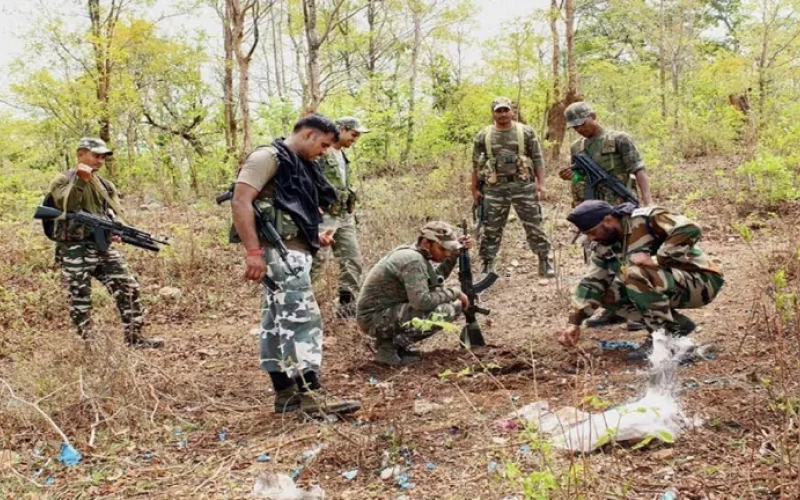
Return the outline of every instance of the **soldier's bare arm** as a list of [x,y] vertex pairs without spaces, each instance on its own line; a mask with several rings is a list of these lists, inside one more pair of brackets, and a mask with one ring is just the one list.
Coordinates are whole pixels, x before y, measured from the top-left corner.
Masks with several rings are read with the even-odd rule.
[[642,195],[642,203],[646,206],[652,204],[652,198],[649,183],[649,179],[643,162],[640,154],[631,137],[621,132],[616,138],[616,146],[622,158],[625,167],[625,171],[634,175]]
[[260,244],[256,229],[252,203],[260,192],[248,184],[239,182],[236,186],[232,202],[233,221],[237,232],[247,252],[245,277],[249,280],[260,281],[267,273],[267,266],[260,252]]
[[480,162],[481,156],[486,154],[485,147],[485,142],[481,133],[480,133],[475,136],[473,147],[473,151],[472,164],[473,166],[471,178],[471,187],[473,198],[476,203],[480,200],[481,196],[479,185],[479,171],[481,167]]
[[652,204],[652,197],[649,184],[649,178],[645,169],[641,169],[635,172],[635,177],[642,194],[642,202],[644,206],[648,206]]

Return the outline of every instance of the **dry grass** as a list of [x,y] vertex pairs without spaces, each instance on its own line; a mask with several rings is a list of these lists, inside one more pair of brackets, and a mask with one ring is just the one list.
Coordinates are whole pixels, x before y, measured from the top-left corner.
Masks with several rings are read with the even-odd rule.
[[[434,337],[422,345],[427,354],[422,364],[398,371],[373,364],[370,344],[351,321],[334,320],[336,270],[329,266],[318,294],[326,323],[324,382],[335,394],[361,397],[364,407],[355,420],[334,424],[272,415],[267,379],[258,369],[256,339],[249,330],[258,323],[259,288],[241,282],[241,252],[225,243],[229,210],[204,204],[130,213],[130,222],[173,238],[173,245],[158,255],[126,248],[130,263],[143,284],[149,334],[165,336],[169,344],[160,352],[133,351],[123,346],[114,304],[97,286],[94,315],[100,334],[97,342],[86,347],[71,333],[60,279],[51,265],[51,248],[27,216],[32,206],[18,207],[17,216],[4,215],[2,231],[18,238],[6,238],[0,256],[0,325],[4,332],[0,342],[0,424],[0,498],[246,498],[258,471],[299,472],[299,484],[321,483],[331,498],[499,499],[506,495],[524,495],[522,481],[528,479],[527,498],[652,498],[673,485],[689,498],[797,498],[800,493],[797,474],[800,317],[794,298],[798,272],[795,210],[776,218],[763,211],[739,212],[721,186],[702,181],[720,167],[712,163],[696,163],[664,174],[656,185],[656,197],[672,207],[695,212],[707,233],[705,248],[724,263],[728,284],[720,299],[692,315],[703,327],[697,338],[720,346],[718,359],[682,369],[681,380],[698,384],[681,393],[689,412],[705,417],[707,424],[678,438],[671,456],[657,454],[665,448],[609,447],[596,454],[576,457],[551,451],[534,434],[499,431],[492,422],[525,403],[545,399],[554,407],[580,404],[590,395],[618,404],[640,394],[644,380],[619,355],[600,352],[590,340],[638,337],[614,328],[588,333],[582,357],[573,358],[554,344],[552,335],[563,325],[568,292],[581,272],[580,255],[562,221],[567,204],[558,179],[549,180],[548,231],[555,237],[560,279],[540,286],[518,222],[510,223],[501,257],[502,282],[485,296],[493,315],[483,321],[486,336],[495,347],[477,356],[457,349],[454,335]],[[458,221],[468,213],[467,174],[448,165],[437,171],[369,182],[358,223],[367,267],[396,245],[408,240],[427,217]],[[395,464],[407,467],[415,488],[406,491],[378,477],[379,470]],[[85,457],[79,467],[65,468],[56,462],[62,432]],[[744,243],[733,223],[752,225],[753,242]],[[162,286],[178,287],[183,295],[171,301],[157,294]],[[418,400],[442,405],[423,415],[413,413]],[[538,497],[532,484],[553,479],[555,487]],[[302,460],[302,452],[321,444],[325,447],[310,460]],[[340,474],[358,468],[358,478],[347,482]],[[776,283],[772,276],[784,268],[785,282]],[[263,453],[271,455],[267,463],[256,460]]]

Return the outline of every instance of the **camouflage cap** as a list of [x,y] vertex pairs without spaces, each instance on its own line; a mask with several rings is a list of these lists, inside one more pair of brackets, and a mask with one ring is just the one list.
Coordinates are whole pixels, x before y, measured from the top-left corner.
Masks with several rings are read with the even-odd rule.
[[361,123],[360,120],[354,117],[342,117],[335,121],[336,125],[346,128],[350,130],[354,130],[360,133],[367,133],[371,131]]
[[500,108],[504,108],[513,109],[513,104],[512,100],[506,97],[497,97],[493,100],[491,105],[492,111],[494,111]]
[[442,221],[432,221],[423,226],[420,232],[420,236],[428,240],[436,242],[446,249],[451,250],[458,250],[462,248],[462,244],[458,241],[458,237],[452,226]]
[[102,139],[89,137],[85,137],[80,140],[77,149],[88,149],[94,153],[101,154],[112,155],[113,151],[108,148],[106,144]]
[[582,125],[594,112],[592,108],[587,102],[579,101],[568,106],[564,112],[567,123],[567,127],[571,128]]

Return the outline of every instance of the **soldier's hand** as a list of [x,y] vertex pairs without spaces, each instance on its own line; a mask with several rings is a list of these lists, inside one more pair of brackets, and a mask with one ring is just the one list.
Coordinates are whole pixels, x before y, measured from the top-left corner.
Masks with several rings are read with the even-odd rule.
[[268,267],[262,255],[248,255],[245,262],[246,266],[245,278],[248,280],[257,281],[261,281],[268,273]]
[[476,204],[480,202],[480,200],[483,196],[483,195],[480,190],[476,189],[472,192],[475,205]]
[[558,340],[560,343],[566,347],[574,347],[578,342],[580,338],[580,327],[576,325],[570,325],[562,331]]
[[561,179],[564,180],[571,180],[573,173],[572,168],[568,167],[563,169],[559,170],[558,174]]
[[333,235],[333,230],[329,229],[319,234],[319,238],[320,246],[325,247],[332,245],[335,241]]
[[638,252],[631,255],[629,259],[630,264],[639,266],[644,267],[658,267],[658,263],[654,262],[650,254],[642,252]]
[[537,196],[538,200],[545,200],[545,198],[547,193],[545,187],[537,183]]
[[457,297],[457,298],[461,303],[462,307],[462,311],[465,311],[469,308],[470,304],[469,298],[462,292],[461,291]]
[[91,179],[93,172],[92,168],[84,164],[79,164],[76,169],[76,174],[79,178],[85,182],[87,182]]
[[122,240],[120,236],[115,234],[116,235],[112,235],[112,242],[116,243],[120,243]]
[[458,240],[464,247],[465,248],[469,250],[473,248],[473,241],[471,236],[469,235],[463,235],[459,236]]

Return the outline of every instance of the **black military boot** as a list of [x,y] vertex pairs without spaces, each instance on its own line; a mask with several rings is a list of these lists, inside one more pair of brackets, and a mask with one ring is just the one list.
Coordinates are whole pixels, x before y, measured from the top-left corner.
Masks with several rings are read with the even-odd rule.
[[589,328],[594,328],[618,324],[626,322],[626,319],[612,311],[605,308],[600,315],[590,318],[585,321],[585,326]]
[[549,278],[555,277],[555,273],[552,261],[550,257],[548,252],[543,252],[538,254],[538,272],[539,276]]
[[399,348],[390,340],[380,340],[376,342],[377,351],[375,359],[378,363],[391,366],[405,366],[419,362],[422,358],[420,352],[406,348]]
[[128,345],[135,348],[161,348],[164,344],[164,340],[159,338],[150,338],[144,337],[140,334],[137,333],[133,334],[125,334],[125,340]]
[[339,292],[339,305],[336,316],[341,319],[345,319],[354,318],[356,313],[356,305],[355,296],[349,291],[343,290]]
[[647,339],[636,349],[628,353],[627,357],[628,361],[639,362],[646,361],[652,352],[653,350],[653,345],[652,334],[648,333]]
[[687,336],[693,332],[696,328],[696,323],[690,318],[684,315],[673,309],[672,314],[674,320],[678,326],[673,335],[681,337]]
[[482,262],[481,273],[484,275],[488,274],[495,271],[495,264],[493,260],[486,260]]

